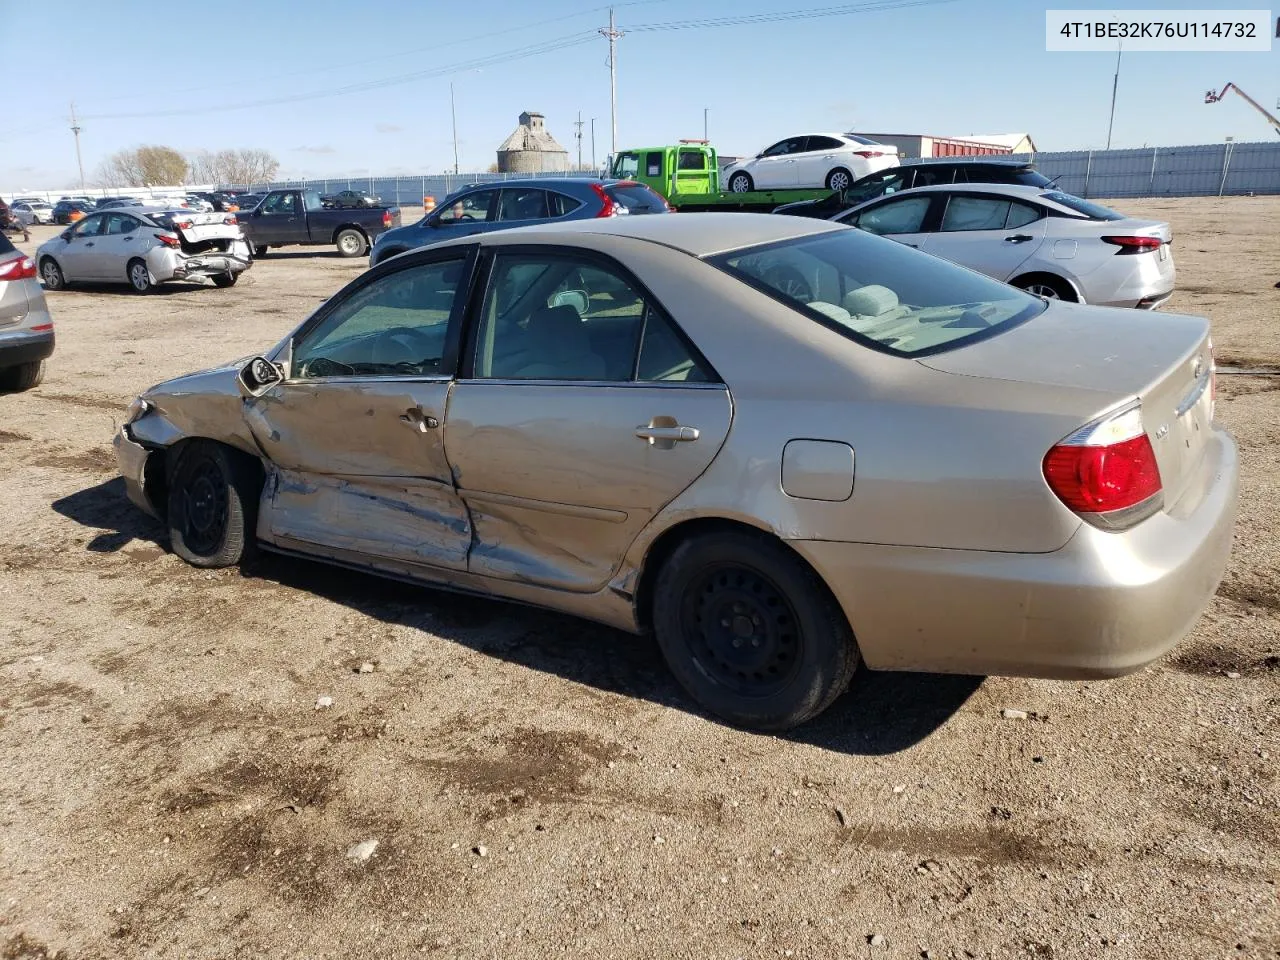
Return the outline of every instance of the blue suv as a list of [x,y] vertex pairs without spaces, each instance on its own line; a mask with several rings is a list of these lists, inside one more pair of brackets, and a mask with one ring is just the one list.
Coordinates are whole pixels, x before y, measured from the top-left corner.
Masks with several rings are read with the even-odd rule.
[[566,177],[513,180],[484,184],[474,184],[450,195],[432,212],[416,223],[387,231],[378,236],[370,252],[370,266],[411,249],[427,246],[457,237],[530,225],[601,217],[671,212],[663,197],[644,184],[633,181]]

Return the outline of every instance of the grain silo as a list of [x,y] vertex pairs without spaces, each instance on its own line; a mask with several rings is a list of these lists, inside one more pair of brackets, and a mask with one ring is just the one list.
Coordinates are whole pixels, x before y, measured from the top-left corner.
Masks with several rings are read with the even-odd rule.
[[568,152],[544,129],[544,116],[540,113],[527,111],[520,114],[518,127],[497,150],[498,172],[532,174],[547,172],[564,172],[569,170]]

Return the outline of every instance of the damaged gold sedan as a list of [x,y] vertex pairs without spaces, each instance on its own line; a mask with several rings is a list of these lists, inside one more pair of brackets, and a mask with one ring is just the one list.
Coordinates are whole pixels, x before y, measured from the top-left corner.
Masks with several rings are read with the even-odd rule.
[[1213,420],[1213,367],[1207,320],[1048,302],[890,241],[822,221],[753,215],[691,214],[676,217],[616,218],[470,237],[392,258],[357,278],[265,354],[155,386],[136,400],[114,442],[130,499],[168,524],[173,551],[198,567],[232,565],[259,547],[441,586],[537,604],[637,632],[652,629],[677,679],[706,710],[740,725],[780,731],[812,718],[844,691],[859,661],[871,668],[1085,678],[1129,673],[1159,656],[1191,628],[1219,582],[1231,546],[1237,477],[1235,443]]

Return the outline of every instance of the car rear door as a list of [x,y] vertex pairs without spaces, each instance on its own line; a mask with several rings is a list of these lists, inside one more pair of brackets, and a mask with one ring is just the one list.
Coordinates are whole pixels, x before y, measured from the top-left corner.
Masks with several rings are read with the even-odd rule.
[[979,271],[1004,282],[1016,276],[1019,268],[1045,242],[1047,218],[1043,209],[1033,204],[994,193],[947,192],[944,209],[935,232],[929,233],[921,246],[926,252]]
[[445,450],[475,533],[468,568],[476,574],[579,592],[597,591],[607,583],[639,531],[708,467],[726,437],[732,415],[729,393],[659,304],[616,262],[576,247],[503,247],[493,259],[471,345],[450,398],[445,427]]
[[442,424],[452,377],[451,339],[462,315],[474,257],[470,248],[455,248],[409,256],[390,269],[375,269],[324,306],[295,336],[287,379],[245,404],[246,422],[273,467],[263,498],[259,532],[277,545],[352,562],[394,561],[455,570],[464,569],[472,537],[466,511],[457,495],[444,453]]

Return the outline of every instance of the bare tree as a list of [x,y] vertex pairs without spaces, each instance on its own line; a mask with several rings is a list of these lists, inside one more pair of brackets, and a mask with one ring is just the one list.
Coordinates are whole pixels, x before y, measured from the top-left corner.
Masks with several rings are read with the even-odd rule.
[[258,148],[226,149],[215,152],[201,151],[188,158],[192,179],[201,182],[215,182],[225,184],[246,184],[273,180],[279,168],[279,162],[269,151]]

